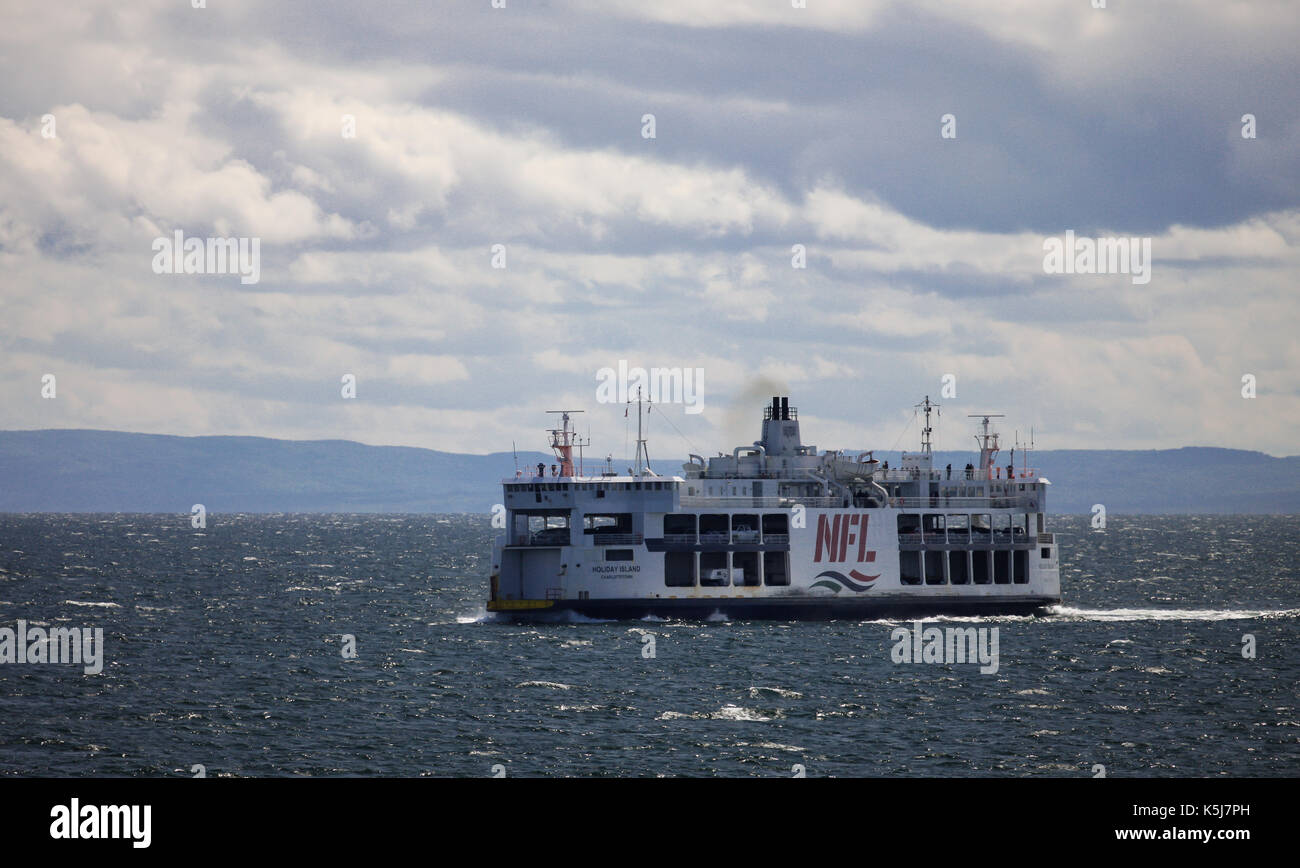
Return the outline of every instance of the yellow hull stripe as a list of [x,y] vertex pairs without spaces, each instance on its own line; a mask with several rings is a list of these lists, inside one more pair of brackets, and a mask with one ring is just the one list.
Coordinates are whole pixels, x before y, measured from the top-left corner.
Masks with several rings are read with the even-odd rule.
[[488,602],[487,607],[488,611],[522,610],[543,609],[553,607],[554,603],[552,600],[497,600]]

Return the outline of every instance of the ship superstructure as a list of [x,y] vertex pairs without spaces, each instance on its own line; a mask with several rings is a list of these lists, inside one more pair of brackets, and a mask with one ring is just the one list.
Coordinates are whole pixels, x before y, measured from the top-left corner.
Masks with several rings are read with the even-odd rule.
[[494,547],[489,610],[526,617],[566,610],[600,618],[681,617],[901,617],[932,614],[1030,614],[1060,602],[1057,538],[1044,526],[1047,481],[1027,466],[998,465],[999,435],[992,429],[996,413],[981,414],[977,459],[962,468],[933,466],[931,416],[937,407],[926,398],[920,452],[904,453],[897,468],[875,459],[872,452],[820,451],[802,441],[797,409],[779,395],[763,411],[761,438],[708,460],[692,454],[679,476],[659,476],[647,469],[639,431],[636,465],[626,474],[579,475],[572,450],[580,445],[563,410],[561,427],[550,432],[557,463],[518,473],[503,483],[507,528]]

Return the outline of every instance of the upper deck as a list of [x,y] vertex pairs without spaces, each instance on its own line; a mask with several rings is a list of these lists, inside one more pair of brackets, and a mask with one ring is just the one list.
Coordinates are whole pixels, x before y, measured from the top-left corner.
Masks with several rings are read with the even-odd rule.
[[683,468],[684,476],[663,477],[644,469],[638,451],[637,474],[588,476],[576,475],[572,458],[573,436],[564,412],[564,427],[551,432],[559,463],[551,465],[548,477],[544,463],[502,481],[507,508],[539,515],[577,508],[590,513],[616,508],[624,512],[663,513],[700,509],[729,510],[812,508],[869,508],[1045,511],[1047,481],[1032,468],[997,465],[998,435],[990,429],[991,414],[984,414],[978,461],[961,468],[934,466],[930,443],[930,412],[934,407],[927,398],[923,405],[926,416],[921,452],[903,453],[901,466],[892,468],[865,452],[853,455],[837,450],[820,451],[801,440],[797,408],[790,407],[787,398],[774,397],[770,406],[764,408],[761,439],[708,460],[693,454]]
[[[764,495],[764,478],[731,478],[715,482],[674,477],[629,476],[599,477],[519,476],[502,480],[506,507],[513,510],[562,509],[615,505],[644,512],[671,512],[696,509],[744,510],[757,508],[761,509],[878,507],[909,508],[971,508],[1040,510],[1048,480],[1021,476],[1012,480],[960,478],[947,480],[940,471],[918,476],[900,469],[880,476],[887,494],[881,502],[863,503],[856,495],[809,495],[806,489]],[[921,483],[934,483],[932,492],[924,494],[908,493]]]

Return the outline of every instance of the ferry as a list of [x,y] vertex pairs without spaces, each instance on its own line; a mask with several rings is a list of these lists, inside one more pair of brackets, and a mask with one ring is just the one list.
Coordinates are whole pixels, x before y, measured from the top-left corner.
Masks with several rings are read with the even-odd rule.
[[620,476],[608,467],[597,475],[583,475],[574,462],[574,449],[587,445],[573,431],[569,411],[559,411],[561,427],[548,430],[556,464],[539,464],[503,481],[505,529],[494,543],[487,610],[516,621],[575,615],[601,619],[683,618],[746,619],[908,618],[935,615],[1042,614],[1060,602],[1059,545],[1045,525],[1047,480],[1028,467],[1000,466],[996,413],[979,414],[978,455],[963,468],[934,466],[930,415],[939,408],[927,398],[916,407],[926,414],[919,452],[904,452],[896,468],[866,452],[823,451],[802,442],[797,408],[778,395],[763,409],[760,439],[707,460],[693,453],[679,475],[663,476],[648,469],[639,397],[636,465]]

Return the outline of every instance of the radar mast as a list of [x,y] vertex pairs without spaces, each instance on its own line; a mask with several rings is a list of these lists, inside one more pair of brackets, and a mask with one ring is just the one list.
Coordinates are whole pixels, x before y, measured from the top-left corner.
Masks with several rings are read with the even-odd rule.
[[558,414],[562,415],[562,427],[558,429],[548,429],[551,436],[551,446],[560,462],[560,470],[559,475],[563,477],[575,477],[575,470],[572,453],[574,447],[582,447],[590,444],[590,440],[581,440],[570,427],[570,414],[585,412],[581,410],[562,410],[558,411],[546,411],[547,413]]
[[975,418],[982,419],[981,428],[981,433],[974,435],[980,450],[980,461],[979,468],[983,477],[987,478],[992,467],[996,456],[1000,450],[999,443],[999,434],[992,429],[990,420],[994,418],[1004,418],[1004,414],[992,413],[968,414],[968,418]]

